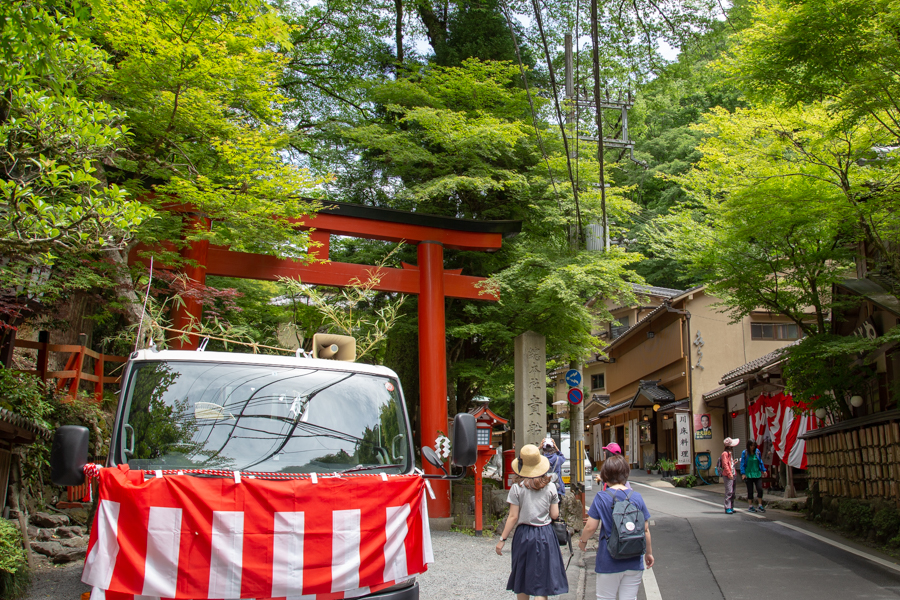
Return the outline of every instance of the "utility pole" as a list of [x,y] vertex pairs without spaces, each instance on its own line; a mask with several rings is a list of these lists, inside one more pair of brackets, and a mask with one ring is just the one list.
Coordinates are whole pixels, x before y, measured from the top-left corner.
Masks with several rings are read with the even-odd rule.
[[603,237],[603,250],[607,252],[609,248],[608,219],[606,201],[605,168],[604,162],[605,152],[601,103],[599,60],[598,6],[598,0],[591,0],[591,31],[593,74],[593,93],[596,106],[595,114],[598,133],[598,148],[597,152],[599,171],[599,181],[601,196],[601,202]]
[[[583,509],[585,504],[584,437],[584,400],[570,406],[570,487],[573,493],[578,495]],[[568,135],[577,136],[577,124],[575,120],[575,105],[573,55],[573,42],[571,34],[565,34],[565,91],[567,102],[567,124],[569,131]],[[582,365],[576,361],[572,361],[569,366],[581,373]],[[570,163],[574,158],[574,150],[570,150]],[[580,248],[581,240],[577,238],[576,243]],[[579,181],[576,174],[575,182]]]
[[[578,135],[577,130],[581,122],[576,122],[574,128],[578,140],[588,142],[597,143],[597,155],[599,171],[599,185],[601,196],[601,219],[599,235],[589,235],[587,249],[607,251],[610,247],[609,218],[606,199],[605,164],[605,154],[607,149],[614,148],[622,150],[617,159],[622,159],[627,151],[631,160],[646,167],[646,163],[635,158],[633,153],[634,142],[629,139],[628,124],[628,110],[633,106],[630,91],[625,99],[610,100],[608,92],[604,95],[601,89],[599,57],[599,34],[597,20],[598,7],[597,0],[591,0],[591,24],[593,87],[591,97],[574,93],[574,86],[568,85],[573,73],[571,55],[570,36],[566,35],[566,96],[570,106],[587,108],[594,111],[597,136]],[[606,137],[603,116],[605,112],[615,111],[619,113],[618,120],[613,122],[613,135]],[[567,124],[578,120],[571,110],[568,114]],[[599,224],[588,224],[594,234]]]

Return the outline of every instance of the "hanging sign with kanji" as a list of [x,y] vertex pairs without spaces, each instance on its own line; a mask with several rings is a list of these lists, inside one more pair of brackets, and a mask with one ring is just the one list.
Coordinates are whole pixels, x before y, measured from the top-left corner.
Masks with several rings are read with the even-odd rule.
[[688,413],[679,413],[675,415],[676,440],[677,448],[677,465],[691,465],[691,431]]

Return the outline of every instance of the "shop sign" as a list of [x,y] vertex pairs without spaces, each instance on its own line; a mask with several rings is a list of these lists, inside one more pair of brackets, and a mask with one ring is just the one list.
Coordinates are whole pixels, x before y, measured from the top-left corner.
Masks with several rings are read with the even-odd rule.
[[688,413],[677,413],[675,417],[677,465],[691,465],[691,429]]

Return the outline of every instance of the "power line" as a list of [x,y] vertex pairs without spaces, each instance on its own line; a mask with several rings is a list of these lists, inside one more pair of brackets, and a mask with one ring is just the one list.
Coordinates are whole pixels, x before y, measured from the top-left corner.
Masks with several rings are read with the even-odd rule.
[[544,30],[541,11],[537,0],[532,0],[532,4],[538,25],[544,51],[545,57],[549,72],[550,81],[558,123],[561,131],[564,148],[566,156],[567,168],[570,182],[572,186],[576,210],[577,226],[577,238],[579,245],[582,241],[583,233],[583,229],[578,192],[573,174],[571,159],[568,146],[568,141],[560,107],[555,75]]

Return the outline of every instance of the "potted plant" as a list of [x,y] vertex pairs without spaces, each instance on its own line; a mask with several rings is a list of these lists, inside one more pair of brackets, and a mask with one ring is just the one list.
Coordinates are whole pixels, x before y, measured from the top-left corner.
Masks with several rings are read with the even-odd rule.
[[660,466],[660,470],[662,474],[666,477],[671,477],[674,473],[675,467],[675,463],[673,460],[661,459],[659,462]]

